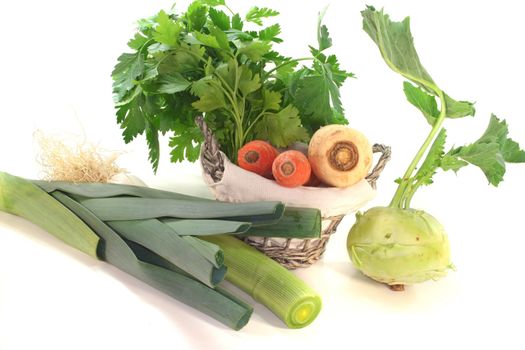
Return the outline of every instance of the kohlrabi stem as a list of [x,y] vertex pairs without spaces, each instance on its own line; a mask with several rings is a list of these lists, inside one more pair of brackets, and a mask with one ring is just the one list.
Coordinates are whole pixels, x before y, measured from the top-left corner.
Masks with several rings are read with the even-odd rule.
[[[406,191],[411,179],[413,173],[426,151],[440,130],[447,113],[444,95],[442,91],[438,89],[438,96],[440,100],[441,110],[439,115],[432,129],[414,158],[410,164],[400,182],[392,200],[389,206],[392,207],[402,208],[405,201]],[[414,193],[411,193],[407,203],[410,204],[410,200]]]

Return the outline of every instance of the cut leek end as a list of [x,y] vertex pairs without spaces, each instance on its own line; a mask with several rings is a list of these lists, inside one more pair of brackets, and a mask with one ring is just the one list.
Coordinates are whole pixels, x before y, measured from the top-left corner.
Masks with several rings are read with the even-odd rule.
[[226,275],[227,271],[227,267],[224,265],[218,268],[213,268],[210,281],[211,281],[211,283],[210,287],[214,287],[223,281]]
[[320,312],[322,307],[322,303],[321,298],[317,295],[311,295],[303,298],[294,305],[284,320],[287,326],[290,328],[296,329],[305,327],[312,323],[316,318]]
[[247,309],[245,313],[238,321],[233,328],[236,331],[238,331],[244,327],[249,321],[253,313],[253,308],[249,309]]

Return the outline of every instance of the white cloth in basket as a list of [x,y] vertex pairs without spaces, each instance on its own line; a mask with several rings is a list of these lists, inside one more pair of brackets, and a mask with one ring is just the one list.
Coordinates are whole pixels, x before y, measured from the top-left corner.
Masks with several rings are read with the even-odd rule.
[[321,214],[324,218],[352,213],[358,210],[375,197],[376,192],[365,179],[354,185],[346,188],[322,187],[304,187],[288,188],[278,185],[275,181],[264,178],[254,173],[245,170],[230,162],[226,156],[221,152],[224,162],[224,173],[221,181],[216,184],[208,173],[202,172],[205,182],[218,200],[232,202],[275,201],[280,201],[290,206],[315,208],[320,209]]

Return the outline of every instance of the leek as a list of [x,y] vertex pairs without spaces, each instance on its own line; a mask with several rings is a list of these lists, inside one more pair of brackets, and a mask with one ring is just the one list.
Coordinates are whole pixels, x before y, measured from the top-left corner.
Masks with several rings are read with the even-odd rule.
[[[189,243],[168,226],[155,219],[150,219],[146,220],[120,221],[109,221],[105,223],[122,237],[137,243],[153,251],[160,256],[186,271],[195,278],[209,286],[212,287],[222,281],[226,272],[222,265],[215,262],[210,262],[210,259],[203,256],[199,250],[195,249],[193,245]],[[100,218],[95,214],[99,220]]]
[[67,244],[91,256],[96,257],[97,248],[99,244],[99,237],[75,215],[68,209],[58,202],[45,192],[27,180],[9,174],[4,172],[0,172],[0,210],[23,218],[35,224],[53,235]]
[[321,234],[321,227],[322,221],[319,209],[286,207],[282,217],[277,224],[261,226],[254,226],[250,228],[244,233],[238,235],[243,236],[278,237],[283,238],[297,238],[301,239],[314,238],[319,238]]
[[250,295],[257,301],[261,302],[283,321],[290,328],[302,328],[314,321],[321,309],[321,297],[303,281],[279,264],[254,248],[231,236],[225,235],[218,236],[206,236],[200,238],[218,245],[225,252],[225,263],[228,269],[226,279]]
[[[168,262],[158,265],[153,262],[158,261],[165,261],[159,256],[154,258],[146,259],[137,256],[127,243],[112,229],[79,203],[61,192],[53,192],[54,197],[59,200],[98,233],[105,243],[101,246],[100,255],[102,259],[152,286],[210,316],[236,330],[241,329],[248,321],[254,309],[243,301],[232,295],[221,290],[210,288],[204,284],[192,278],[174,265]],[[142,247],[138,245],[134,247]]]

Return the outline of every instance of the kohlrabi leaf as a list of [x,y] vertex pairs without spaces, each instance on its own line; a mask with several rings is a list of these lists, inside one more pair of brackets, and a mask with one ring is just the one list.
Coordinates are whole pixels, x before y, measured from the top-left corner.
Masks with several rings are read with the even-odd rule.
[[468,116],[475,116],[475,111],[474,105],[472,102],[464,101],[457,101],[451,98],[446,94],[444,94],[447,111],[446,118],[460,118]]
[[436,101],[435,96],[429,94],[419,87],[415,86],[410,83],[405,81],[403,85],[405,95],[408,101],[422,112],[425,117],[430,125],[434,125],[435,122],[440,113]]
[[415,176],[415,180],[418,185],[428,185],[433,183],[432,178],[436,171],[440,166],[442,158],[444,154],[444,148],[446,140],[446,129],[441,129],[437,137],[435,138],[434,142],[428,152],[427,156]]
[[[363,21],[363,28],[376,44],[380,51],[382,56],[387,64],[391,69],[417,85],[430,94],[438,96],[443,93],[444,98],[447,108],[446,117],[453,118],[463,117],[469,115],[473,115],[475,111],[472,103],[463,101],[459,102],[451,98],[441,90],[421,63],[418,56],[410,29],[410,18],[406,17],[402,22],[395,22],[390,20],[389,16],[382,11],[376,11],[373,7],[369,6],[366,10],[362,11]],[[419,93],[419,98],[428,99]],[[422,110],[425,116],[429,121],[428,115]],[[416,92],[413,90],[409,92]]]
[[486,131],[476,143],[497,143],[501,146],[500,149],[503,157],[506,162],[515,163],[525,162],[525,151],[520,149],[519,144],[508,137],[508,126],[505,120],[500,120],[494,115],[492,115]]
[[441,167],[445,170],[451,170],[456,171],[467,164],[472,164],[477,166],[482,170],[490,184],[496,186],[502,181],[506,169],[505,162],[525,162],[525,151],[520,149],[519,144],[507,137],[508,133],[508,126],[504,120],[500,120],[494,115],[492,115],[488,126],[484,134],[476,141],[472,144],[452,149],[444,156]]
[[421,63],[415,48],[412,35],[410,31],[410,18],[406,17],[402,22],[394,22],[390,20],[389,15],[383,13],[383,11],[377,11],[372,7],[368,5],[367,9],[361,12],[363,19],[363,28],[375,43],[378,47],[385,61],[390,68],[403,76],[428,90],[433,91],[433,93],[438,94],[439,90],[431,77]]

